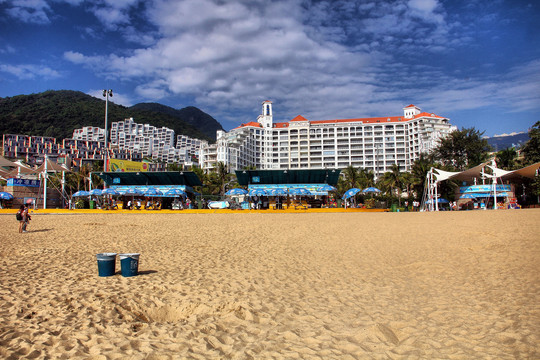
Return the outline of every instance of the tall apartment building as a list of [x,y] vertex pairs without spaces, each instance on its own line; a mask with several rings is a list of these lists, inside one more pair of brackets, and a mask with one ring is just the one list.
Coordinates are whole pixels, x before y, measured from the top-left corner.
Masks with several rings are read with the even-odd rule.
[[134,122],[133,117],[122,121],[112,123],[110,135],[111,145],[116,146],[121,149],[126,149],[135,152],[139,152],[145,157],[150,157],[155,160],[158,160],[170,163],[176,162],[179,157],[174,148],[174,130],[164,127],[158,128],[148,124],[138,124]]
[[179,155],[182,163],[188,165],[199,164],[200,156],[201,152],[201,148],[208,145],[208,141],[187,137],[189,136],[183,135],[178,135],[176,142],[176,148],[180,151]]
[[58,155],[59,144],[57,144],[56,139],[52,137],[33,136],[12,134],[3,134],[3,143],[2,156],[9,158],[24,158],[27,163],[40,163],[40,160],[46,155]]
[[105,131],[103,128],[88,126],[89,127],[84,127],[80,129],[74,129],[72,139],[76,140],[89,141],[104,141],[104,137]]
[[451,125],[448,118],[425,112],[413,104],[403,108],[403,116],[310,121],[300,115],[288,122],[280,123],[273,123],[272,105],[271,101],[263,101],[262,112],[257,121],[244,124],[228,132],[218,131],[216,144],[204,146],[201,151],[203,169],[208,170],[216,166],[217,162],[224,162],[231,171],[253,166],[259,169],[301,169],[344,168],[350,165],[371,170],[377,175],[387,172],[393,164],[397,164],[402,171],[408,171],[421,153],[431,151],[438,143],[439,139],[457,129]]

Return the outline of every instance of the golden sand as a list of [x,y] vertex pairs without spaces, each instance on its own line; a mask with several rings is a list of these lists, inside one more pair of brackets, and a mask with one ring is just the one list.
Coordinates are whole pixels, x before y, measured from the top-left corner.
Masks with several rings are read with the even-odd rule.
[[[523,210],[422,213],[303,213],[299,214],[253,213],[221,214],[124,214],[34,215],[28,234],[19,234],[14,215],[0,215],[0,358],[131,359],[265,359],[269,358],[340,359],[415,359],[539,358],[540,326],[540,209]],[[139,276],[128,278],[120,276],[98,277],[95,254],[103,252],[140,252]]]

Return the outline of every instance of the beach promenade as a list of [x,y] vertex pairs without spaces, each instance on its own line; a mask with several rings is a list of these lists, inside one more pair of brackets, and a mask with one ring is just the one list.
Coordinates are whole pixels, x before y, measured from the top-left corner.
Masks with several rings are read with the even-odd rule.
[[[540,209],[473,211],[428,213],[276,211],[185,210],[181,211],[35,211],[27,234],[18,234],[16,216],[0,212],[0,358],[129,359],[294,359],[477,359],[530,359],[540,357]],[[95,254],[103,252],[140,252],[139,276],[128,278],[120,276],[98,277]]]

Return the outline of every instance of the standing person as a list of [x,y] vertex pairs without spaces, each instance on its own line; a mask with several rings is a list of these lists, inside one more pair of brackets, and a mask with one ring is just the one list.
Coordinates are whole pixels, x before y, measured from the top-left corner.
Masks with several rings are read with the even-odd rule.
[[25,210],[25,206],[23,205],[21,205],[16,215],[16,218],[19,222],[19,233],[23,233],[23,229],[25,221],[24,214]]
[[23,219],[22,221],[23,223],[22,228],[22,232],[24,233],[28,231],[26,229],[28,224],[31,219],[30,215],[29,214],[28,204],[25,204],[23,208],[24,208],[23,214],[22,215]]

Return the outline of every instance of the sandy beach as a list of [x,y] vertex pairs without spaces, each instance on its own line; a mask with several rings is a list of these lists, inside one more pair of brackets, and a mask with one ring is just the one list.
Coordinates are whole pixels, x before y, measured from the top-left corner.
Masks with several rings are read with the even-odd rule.
[[[269,359],[437,359],[539,359],[540,332],[540,209],[518,210],[423,213],[329,213],[269,214],[251,213],[221,214],[120,214],[34,215],[28,233],[20,235],[14,215],[0,215],[0,358],[7,359]],[[105,252],[140,252],[139,276],[126,278],[119,275],[99,278],[95,254]]]

